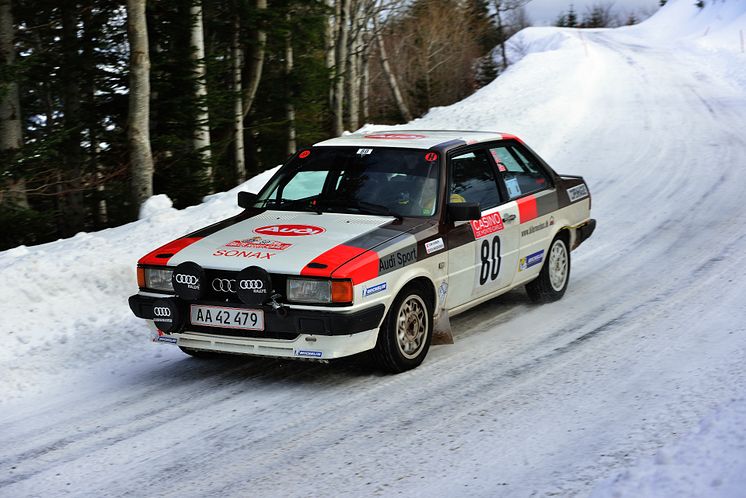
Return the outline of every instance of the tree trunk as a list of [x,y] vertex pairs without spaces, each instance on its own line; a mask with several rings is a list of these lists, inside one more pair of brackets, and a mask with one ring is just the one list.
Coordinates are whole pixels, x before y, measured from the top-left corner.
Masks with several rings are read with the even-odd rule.
[[363,51],[361,59],[362,72],[361,79],[361,108],[363,125],[369,121],[369,93],[370,87],[369,50],[369,36],[364,32],[363,45]]
[[62,7],[62,38],[63,62],[61,66],[61,74],[63,78],[63,106],[65,137],[62,147],[64,152],[63,161],[65,168],[63,175],[65,179],[64,212],[62,218],[63,235],[71,235],[83,228],[85,223],[85,209],[83,204],[82,163],[83,152],[81,147],[83,126],[81,111],[81,60],[78,50],[79,46],[78,31],[78,6],[76,2],[63,2]]
[[195,90],[194,95],[197,105],[197,109],[193,147],[197,151],[203,162],[207,164],[206,174],[210,185],[210,192],[212,192],[213,173],[211,164],[209,114],[206,100],[207,94],[205,62],[205,51],[202,6],[201,0],[192,0],[193,2],[190,8],[191,23],[191,33],[190,40],[195,73]]
[[128,140],[130,155],[132,202],[137,210],[143,202],[153,195],[152,180],[154,169],[149,136],[150,85],[149,80],[150,64],[148,48],[148,37],[145,10],[146,0],[127,0],[128,20],[128,36],[130,47],[130,84],[129,95]]
[[349,69],[347,75],[347,95],[349,118],[349,127],[353,132],[359,128],[359,111],[360,79],[359,62],[360,56],[359,52],[361,48],[359,39],[362,28],[360,24],[360,11],[358,1],[351,10],[352,13],[350,23],[353,29],[352,36],[350,36],[348,51],[348,60],[347,64]]
[[340,4],[339,0],[326,0],[326,4],[329,9],[335,13],[329,16],[325,23],[325,65],[328,72],[329,84],[328,104],[330,112],[334,105],[335,84],[334,86],[335,70],[336,36],[338,29],[337,25],[340,14]]
[[344,111],[343,113],[345,75],[346,75],[347,48],[349,29],[350,5],[352,0],[338,0],[340,3],[340,14],[338,20],[338,28],[335,45],[334,93],[332,101],[333,132],[335,136],[341,135],[344,131]]
[[504,34],[504,24],[502,18],[502,0],[495,0],[496,16],[498,35],[500,40],[500,44],[502,60],[502,71],[504,71],[508,66],[506,50],[506,42]]
[[234,100],[234,109],[233,124],[235,167],[235,175],[237,183],[243,183],[246,179],[245,153],[243,121],[242,77],[243,63],[243,59],[240,38],[241,25],[238,9],[236,9],[234,24],[234,30],[232,44],[232,61]]
[[103,181],[104,175],[104,166],[97,161],[100,150],[98,139],[98,124],[97,120],[95,86],[96,79],[95,48],[95,36],[92,9],[84,9],[81,16],[83,23],[82,55],[83,71],[86,76],[82,81],[85,106],[84,113],[84,119],[87,128],[89,171],[95,171],[96,185],[96,196],[97,204],[95,212],[95,223],[97,228],[104,228],[108,223],[108,211],[105,186]]
[[382,69],[395,100],[398,109],[403,119],[407,122],[412,121],[412,116],[402,96],[398,83],[389,63],[385,46],[381,32],[377,25],[375,18],[374,19],[374,26],[375,36],[380,55]]
[[[9,165],[18,151],[22,148],[23,140],[18,87],[15,76],[8,81],[0,84],[0,166]],[[0,69],[3,74],[7,74],[12,71],[15,61],[14,28],[11,6],[11,0],[0,0]],[[4,184],[8,196],[3,196],[0,191],[0,203],[4,202],[18,207],[29,208],[26,192],[25,179],[16,175]]]
[[[250,111],[261,79],[265,55],[266,41],[267,36],[261,22],[254,34],[254,44],[249,66],[249,83],[244,87],[243,106],[243,117],[245,118]],[[267,0],[256,0],[256,8],[261,12],[266,11],[267,7]]]
[[288,28],[285,40],[285,80],[287,84],[288,91],[286,97],[286,116],[288,128],[287,155],[294,154],[296,148],[296,137],[295,110],[293,102],[292,81],[292,75],[294,64],[294,56],[292,42],[292,33],[290,26],[291,15],[289,12],[286,17]]

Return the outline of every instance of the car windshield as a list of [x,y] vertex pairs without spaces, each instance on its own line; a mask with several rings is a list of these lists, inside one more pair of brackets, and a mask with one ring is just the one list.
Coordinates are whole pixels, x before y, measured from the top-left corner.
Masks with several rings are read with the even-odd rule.
[[259,193],[257,205],[264,208],[322,212],[343,212],[386,215],[398,217],[425,217],[435,215],[439,176],[438,153],[415,149],[338,147],[317,147],[303,151],[297,155],[282,169],[280,174]]

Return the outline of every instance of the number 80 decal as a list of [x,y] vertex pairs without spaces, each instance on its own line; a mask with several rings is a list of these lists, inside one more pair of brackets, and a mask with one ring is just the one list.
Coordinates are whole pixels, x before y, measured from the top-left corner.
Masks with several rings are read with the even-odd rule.
[[499,236],[495,236],[490,240],[486,239],[482,241],[479,250],[479,254],[481,261],[481,266],[479,274],[479,284],[484,285],[489,282],[496,280],[499,275],[501,262],[500,251],[500,240]]

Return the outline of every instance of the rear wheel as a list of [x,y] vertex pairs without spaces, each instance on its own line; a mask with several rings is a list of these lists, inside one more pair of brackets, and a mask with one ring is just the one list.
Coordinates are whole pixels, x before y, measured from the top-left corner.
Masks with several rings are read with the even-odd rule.
[[560,299],[564,294],[567,288],[570,274],[570,252],[566,240],[562,235],[558,235],[552,242],[546,259],[538,277],[534,280],[526,285],[526,290],[530,299],[534,302],[541,303],[556,301]]
[[394,373],[399,373],[416,367],[421,364],[428,352],[432,338],[433,326],[433,306],[429,299],[426,291],[421,284],[413,283],[404,288],[394,301],[379,331],[377,343],[373,352],[373,356],[378,366],[387,371]]

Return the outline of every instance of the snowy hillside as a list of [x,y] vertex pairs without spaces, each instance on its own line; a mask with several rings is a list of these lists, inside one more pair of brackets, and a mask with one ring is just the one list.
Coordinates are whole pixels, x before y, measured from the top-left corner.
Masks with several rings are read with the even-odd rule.
[[[434,347],[422,367],[398,376],[385,376],[346,361],[336,366],[242,358],[200,362],[168,347],[148,344],[145,325],[130,314],[126,298],[135,291],[135,261],[149,250],[186,232],[236,213],[235,190],[210,197],[203,205],[176,212],[163,198],[153,198],[140,222],[35,247],[21,247],[0,253],[2,320],[0,324],[0,496],[83,494],[294,496],[320,495],[559,496],[742,496],[746,485],[746,211],[742,197],[746,187],[746,54],[741,52],[740,29],[746,33],[746,2],[713,0],[701,11],[688,0],[671,0],[653,18],[638,26],[609,30],[530,28],[513,37],[513,67],[496,81],[458,104],[438,109],[400,128],[498,130],[520,135],[559,172],[583,175],[590,186],[598,228],[592,239],[574,253],[570,289],[559,303],[531,306],[522,291],[512,292],[452,320],[457,344]],[[265,173],[242,187],[256,191],[268,177]]]

